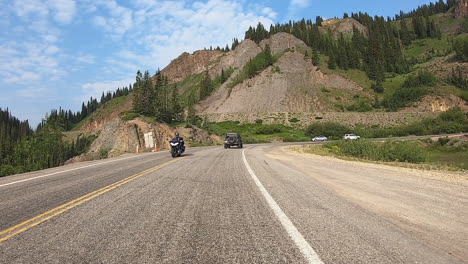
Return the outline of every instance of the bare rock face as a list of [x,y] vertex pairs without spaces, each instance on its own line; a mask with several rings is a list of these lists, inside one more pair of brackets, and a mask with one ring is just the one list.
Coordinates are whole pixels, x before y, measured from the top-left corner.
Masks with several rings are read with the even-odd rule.
[[166,124],[159,123],[155,124],[149,123],[139,119],[128,121],[123,121],[118,118],[107,122],[99,129],[98,137],[91,146],[89,153],[82,157],[82,160],[99,158],[103,158],[101,153],[106,153],[108,157],[114,157],[126,153],[135,153],[138,145],[140,152],[146,152],[155,150],[145,148],[145,141],[144,134],[152,132],[154,136],[154,142],[159,150],[169,149],[169,142],[177,131],[187,142],[188,146],[192,141],[200,144],[216,144],[222,141],[217,135],[209,135],[206,131],[196,128],[173,128]]
[[322,27],[320,28],[322,32],[322,33],[326,33],[329,29],[334,35],[335,37],[340,36],[340,34],[352,34],[353,32],[353,27],[357,28],[358,30],[366,36],[368,35],[368,29],[363,25],[356,20],[352,18],[347,18],[345,19],[330,19],[323,22],[322,23]]
[[306,50],[310,50],[310,47],[309,47],[301,40],[288,33],[281,32],[276,34],[275,34],[269,38],[264,40],[260,42],[260,47],[265,50],[266,45],[270,45],[269,46],[273,54],[279,53],[284,51],[288,49],[294,50],[299,49],[304,51]]
[[454,10],[454,16],[457,18],[464,18],[468,17],[468,0],[457,0],[456,3]]
[[178,82],[183,80],[187,77],[193,74],[198,74],[208,70],[210,65],[220,57],[224,55],[224,52],[215,50],[202,50],[194,52],[194,54],[184,53],[174,60],[165,68],[161,71],[163,75],[168,77],[171,82]]
[[210,69],[210,75],[213,76],[220,74],[222,69],[226,70],[227,68],[239,69],[243,67],[250,59],[254,57],[262,51],[260,47],[253,41],[249,39],[246,39],[239,44],[235,49],[229,52],[220,58],[218,63],[214,63]]
[[227,87],[223,86],[214,94],[200,104],[198,109],[201,114],[249,113],[286,112],[303,112],[326,111],[332,110],[329,103],[324,103],[321,99],[322,93],[321,89],[325,88],[342,90],[342,93],[362,93],[362,88],[355,83],[340,76],[336,75],[325,75],[319,71],[317,67],[312,64],[312,61],[303,54],[299,52],[286,52],[273,67],[268,68],[258,75],[251,79],[246,80],[242,83],[230,89]]
[[444,112],[454,107],[459,107],[465,111],[468,111],[468,107],[462,99],[458,97],[453,95],[439,96],[427,95],[419,102],[414,103],[414,105],[403,109],[401,112]]

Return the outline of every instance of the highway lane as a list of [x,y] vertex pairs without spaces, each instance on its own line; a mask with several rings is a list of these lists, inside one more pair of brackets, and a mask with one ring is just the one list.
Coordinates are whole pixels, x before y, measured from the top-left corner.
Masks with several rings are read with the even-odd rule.
[[[453,255],[443,246],[435,245],[389,220],[386,216],[371,211],[333,189],[319,180],[319,176],[337,173],[317,166],[315,177],[303,171],[304,166],[271,156],[280,146],[272,144],[250,147],[245,153],[245,159],[261,184],[300,235],[319,257],[321,261],[305,259],[304,252],[288,230],[284,220],[279,217],[247,168],[241,150],[216,147],[190,149],[187,156],[173,162],[168,153],[149,154],[139,157],[82,169],[2,187],[2,182],[12,182],[12,179],[0,179],[0,231],[93,191],[103,188],[105,192],[76,206],[0,243],[0,263],[253,263],[362,263],[463,263],[462,258]],[[151,170],[144,174],[139,173],[163,164],[169,165]],[[121,186],[105,187],[120,181]],[[140,176],[126,180],[133,175]]]
[[[53,208],[91,192],[162,163],[166,162],[172,159],[165,151],[156,153],[148,153],[98,161],[77,163],[65,166],[53,168],[46,170],[0,178],[0,207],[2,211],[2,217],[0,217],[0,230],[7,228]],[[192,149],[188,151],[189,156],[198,149]]]

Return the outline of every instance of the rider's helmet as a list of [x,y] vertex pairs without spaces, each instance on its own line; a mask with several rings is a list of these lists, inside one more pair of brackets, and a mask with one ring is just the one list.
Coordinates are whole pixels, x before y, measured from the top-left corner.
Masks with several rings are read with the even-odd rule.
[[179,133],[177,131],[175,134],[175,137],[179,138],[177,137],[179,137]]

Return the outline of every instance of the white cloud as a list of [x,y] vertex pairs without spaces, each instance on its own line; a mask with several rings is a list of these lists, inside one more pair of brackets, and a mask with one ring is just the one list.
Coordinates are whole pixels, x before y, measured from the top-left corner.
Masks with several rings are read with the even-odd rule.
[[299,8],[305,8],[311,5],[311,0],[291,0],[290,6],[296,7]]
[[18,16],[24,19],[46,19],[49,15],[53,14],[53,18],[58,22],[63,24],[67,24],[71,22],[75,14],[76,10],[76,5],[74,0],[50,0],[46,1],[36,0],[16,0],[13,5],[13,8],[17,16]]
[[267,16],[267,17],[272,19],[276,19],[277,15],[277,14],[273,9],[269,7],[266,7],[262,9],[262,13]]
[[80,62],[88,64],[94,64],[95,62],[95,56],[91,55],[83,55],[76,57],[76,59],[79,63]]
[[82,84],[82,89],[83,95],[79,100],[80,102],[88,100],[91,97],[99,99],[104,91],[105,94],[108,91],[113,91],[117,89],[118,88],[126,87],[130,84],[134,82],[134,80],[129,78],[128,79],[124,79],[116,81],[107,81],[97,82],[87,83],[83,85]]
[[52,92],[48,89],[44,88],[27,88],[19,90],[18,90],[17,94],[22,97],[25,98],[30,99],[39,98],[50,97],[51,93]]
[[297,14],[303,9],[308,7],[312,4],[312,0],[291,0],[288,8],[288,12],[287,17],[292,18],[296,18]]
[[9,84],[16,83],[30,83],[38,80],[42,77],[38,74],[33,72],[22,71],[16,74],[9,74],[4,80],[4,82]]
[[0,45],[0,77],[5,83],[12,84],[31,84],[31,83],[45,78],[52,79],[56,79],[65,76],[65,71],[59,67],[60,64],[58,56],[60,49],[56,46],[45,43],[23,42],[12,41]]
[[58,22],[64,24],[68,24],[72,22],[73,18],[75,15],[76,9],[76,5],[74,0],[49,0],[48,2],[49,8],[53,10],[55,14],[54,15],[54,19]]
[[33,17],[44,17],[48,15],[49,14],[49,10],[48,8],[42,1],[38,0],[16,0],[13,5],[13,8],[17,16],[18,16],[24,19],[28,19],[30,16]]
[[127,39],[131,40],[123,50],[116,54],[119,58],[126,61],[130,64],[135,64],[140,66],[132,71],[139,68],[148,67],[153,70],[157,67],[165,67],[172,60],[183,52],[190,52],[212,46],[218,46],[223,47],[227,44],[231,45],[232,37],[242,39],[247,28],[262,22],[267,28],[278,14],[268,7],[262,7],[249,10],[240,2],[229,0],[210,0],[206,2],[197,2],[190,4],[180,1],[165,1],[139,0],[134,3],[134,9],[127,7],[120,6],[114,1],[99,4],[99,8],[105,10],[110,16],[106,17],[99,15],[94,16],[94,24],[104,30],[110,37],[124,40]]

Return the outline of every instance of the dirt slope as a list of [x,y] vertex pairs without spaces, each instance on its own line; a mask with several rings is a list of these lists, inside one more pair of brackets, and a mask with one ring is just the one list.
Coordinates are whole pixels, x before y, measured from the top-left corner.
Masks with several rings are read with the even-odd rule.
[[[300,112],[333,111],[331,104],[323,99],[323,88],[339,93],[343,100],[349,99],[356,95],[367,96],[362,87],[353,82],[338,75],[324,75],[319,68],[313,65],[311,59],[305,56],[304,52],[309,48],[302,41],[287,33],[279,33],[261,42],[259,46],[249,40],[242,42],[240,48],[247,46],[258,52],[268,44],[271,48],[273,54],[285,52],[273,66],[266,69],[261,73],[253,78],[247,80],[231,89],[228,88],[229,80],[211,96],[201,103],[197,108],[200,114],[248,112],[252,113],[261,112]],[[239,60],[245,64],[254,53],[243,53],[243,58]],[[233,76],[237,75],[236,71]]]

